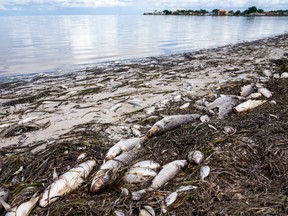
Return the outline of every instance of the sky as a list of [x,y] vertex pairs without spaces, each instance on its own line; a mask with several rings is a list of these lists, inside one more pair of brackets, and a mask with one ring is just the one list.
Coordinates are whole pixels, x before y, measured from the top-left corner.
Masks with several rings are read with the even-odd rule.
[[71,14],[113,14],[141,14],[144,12],[150,12],[155,10],[162,11],[165,9],[173,10],[180,9],[193,9],[191,10],[202,9],[211,10],[216,9],[239,10],[243,11],[249,7],[254,6],[266,10],[264,11],[281,9],[286,11],[288,8],[288,0],[0,0],[0,15],[47,15],[64,14],[62,15]]

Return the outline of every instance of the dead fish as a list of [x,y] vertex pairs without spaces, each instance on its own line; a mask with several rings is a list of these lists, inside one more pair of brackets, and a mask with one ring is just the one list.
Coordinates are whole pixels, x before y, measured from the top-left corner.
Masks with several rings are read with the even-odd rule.
[[215,114],[215,112],[213,110],[209,109],[206,107],[199,105],[194,105],[194,107],[198,110],[207,114],[210,115],[214,116]]
[[139,167],[148,168],[153,170],[157,170],[161,167],[160,164],[157,163],[151,160],[143,160],[145,161],[141,161],[133,165],[132,167]]
[[200,179],[203,180],[210,174],[210,167],[208,166],[202,166],[200,169]]
[[[3,188],[0,188],[0,200],[5,201],[3,202],[7,202],[7,201],[9,197],[9,192]],[[0,214],[2,214],[4,210],[4,208],[1,202],[0,203]]]
[[153,170],[148,168],[140,167],[133,167],[127,171],[127,173],[132,174],[134,174],[142,176],[155,176],[158,174]]
[[178,194],[177,192],[173,192],[167,196],[165,200],[166,206],[169,206],[175,202],[177,198]]
[[85,153],[81,153],[77,158],[76,160],[78,161],[84,159],[85,158],[87,154]]
[[23,203],[18,206],[12,207],[4,201],[0,199],[0,201],[3,206],[7,212],[5,215],[6,216],[29,216],[32,210],[33,210],[37,203],[39,199],[39,196],[34,195],[29,201]]
[[96,164],[96,160],[89,160],[83,163],[82,163],[74,168],[71,169],[62,175],[55,181],[49,186],[46,189],[40,197],[39,204],[42,208],[47,206],[69,192],[76,189],[82,184],[84,180],[90,173]]
[[105,158],[108,159],[112,159],[114,158],[122,152],[128,151],[133,149],[136,148],[141,148],[141,144],[143,144],[144,143],[146,139],[145,137],[140,137],[142,138],[133,138],[125,140],[121,140],[118,142],[108,150],[108,151]]
[[185,109],[189,107],[190,105],[190,103],[186,103],[184,104],[179,108],[181,109]]
[[114,182],[116,179],[118,175],[118,168],[125,166],[129,164],[134,160],[137,155],[138,151],[134,149],[127,152],[123,152],[118,156],[113,159],[106,162],[100,167],[100,169],[94,176],[91,183],[90,192],[94,194],[97,193],[101,192],[105,187]]
[[218,98],[212,102],[207,105],[207,108],[210,110],[220,106],[225,103],[233,101],[233,98],[229,97],[230,96],[220,95],[222,96]]
[[114,213],[115,216],[126,216],[126,214],[121,210],[115,210]]
[[246,85],[242,87],[241,86],[241,90],[240,95],[244,97],[246,97],[250,95],[253,91],[253,85],[251,84],[247,85]]
[[141,132],[137,129],[133,127],[132,129],[131,127],[132,134],[136,137],[140,137],[141,136]]
[[258,91],[259,92],[265,97],[268,98],[272,97],[272,95],[271,90],[270,92],[267,88],[261,87],[263,88],[259,88]]
[[183,192],[188,191],[193,189],[197,189],[197,187],[192,185],[189,185],[185,186],[181,186],[175,191],[178,192]]
[[210,121],[210,119],[208,115],[205,115],[200,117],[200,121],[203,123],[206,123]]
[[253,93],[248,96],[247,99],[255,99],[260,97],[263,95],[259,92],[255,92],[257,93]]
[[170,180],[176,176],[181,170],[183,168],[187,166],[187,161],[185,160],[176,160],[165,165],[163,168],[153,180],[151,185],[150,188],[154,190],[160,188]]
[[133,184],[138,183],[143,183],[148,181],[152,178],[156,176],[158,174],[153,170],[148,168],[140,167],[133,167],[125,173],[124,180],[129,183]]
[[219,108],[218,115],[218,119],[222,119],[226,116],[231,112],[232,112],[233,108],[236,104],[236,100],[232,100],[232,101],[227,102],[220,105]]
[[155,123],[152,127],[146,134],[147,137],[150,138],[154,136],[158,135],[167,131],[172,130],[182,125],[187,124],[200,118],[200,115],[198,114],[188,114],[184,115],[176,115],[165,117],[161,120]]
[[143,207],[140,211],[139,216],[155,216],[156,215],[154,209],[150,206],[143,206]]
[[128,103],[134,106],[137,106],[142,107],[141,101],[142,102],[140,99],[134,99],[129,101],[128,102]]
[[121,103],[118,103],[116,104],[110,108],[110,110],[116,112],[118,108],[119,109],[122,105]]
[[226,126],[222,129],[224,129],[224,133],[228,135],[232,135],[236,133],[237,129],[236,131],[236,128],[230,126]]
[[148,116],[149,115],[151,114],[155,111],[155,107],[148,107],[150,108],[145,108],[144,110]]
[[267,102],[266,100],[253,100],[249,99],[249,100],[242,103],[233,108],[234,111],[238,113],[250,110],[255,108]]
[[191,151],[188,155],[187,157],[189,162],[193,164],[193,163],[198,164],[202,162],[204,158],[204,154],[200,151],[196,150],[195,151]]

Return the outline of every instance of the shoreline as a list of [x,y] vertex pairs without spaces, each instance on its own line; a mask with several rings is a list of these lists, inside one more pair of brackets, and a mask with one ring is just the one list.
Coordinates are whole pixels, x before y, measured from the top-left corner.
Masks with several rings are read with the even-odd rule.
[[[30,124],[43,125],[42,129],[31,125],[31,132],[5,137],[0,142],[1,147],[13,145],[26,145],[45,140],[56,139],[68,132],[78,125],[95,121],[102,124],[110,124],[121,125],[111,129],[109,138],[116,141],[122,137],[122,126],[128,130],[133,128],[133,118],[145,118],[164,108],[172,101],[184,104],[189,102],[190,98],[213,97],[217,89],[232,82],[240,82],[252,80],[258,80],[262,82],[269,80],[265,73],[274,74],[276,69],[270,62],[271,58],[281,58],[288,50],[285,46],[288,42],[288,34],[285,34],[249,42],[244,42],[233,45],[228,45],[221,47],[165,56],[145,58],[141,60],[119,61],[102,64],[84,71],[62,75],[33,77],[31,80],[1,84],[0,112],[1,114],[0,133],[10,127],[17,127],[22,124]],[[133,117],[127,118],[128,113],[137,113]],[[151,114],[149,109],[155,109]],[[135,127],[139,129],[140,125]],[[277,72],[278,76],[282,75]]]

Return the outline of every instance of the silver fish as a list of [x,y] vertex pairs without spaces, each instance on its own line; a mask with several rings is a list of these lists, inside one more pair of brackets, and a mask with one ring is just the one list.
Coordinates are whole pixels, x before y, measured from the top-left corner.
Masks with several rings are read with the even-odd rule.
[[188,160],[191,164],[192,163],[198,164],[202,162],[204,158],[204,154],[200,151],[196,150],[195,151],[191,151],[188,155]]
[[187,124],[200,118],[200,115],[198,114],[188,114],[184,115],[176,115],[165,117],[159,121],[155,123],[152,127],[146,134],[147,137],[150,138],[154,136],[156,136],[167,131],[172,130],[182,125]]
[[178,194],[177,192],[173,192],[167,196],[165,200],[166,206],[169,206],[175,202],[177,198]]
[[4,215],[7,216],[29,216],[29,215],[36,205],[39,199],[39,196],[33,196],[30,200],[12,208],[5,202],[4,201],[0,199],[0,201],[6,210],[8,212]]
[[46,189],[40,197],[39,204],[42,208],[47,206],[58,199],[62,196],[78,188],[88,176],[96,164],[96,160],[89,160],[85,162],[80,164],[74,168],[71,169],[62,175],[48,187]]
[[157,163],[151,160],[143,160],[145,161],[141,161],[133,165],[132,167],[138,167],[149,168],[153,170],[157,170],[161,167],[160,164]]
[[148,168],[140,167],[133,167],[127,171],[130,174],[136,174],[142,176],[155,176],[158,174],[153,170]]
[[266,100],[250,100],[252,99],[249,100],[244,102],[240,104],[233,108],[235,112],[239,113],[242,112],[250,110],[255,108],[267,102]]
[[131,150],[135,148],[141,148],[141,144],[143,144],[144,143],[146,139],[145,137],[140,137],[142,138],[133,138],[126,140],[121,140],[118,142],[108,150],[108,151],[105,158],[108,159],[112,159],[114,158],[122,152],[128,151]]
[[138,151],[134,149],[127,152],[124,152],[112,160],[110,160],[106,162],[101,166],[99,171],[95,174],[92,180],[90,191],[92,194],[98,193],[108,185],[114,182],[116,179],[118,175],[118,168],[125,166],[129,164],[134,160],[137,155]]
[[257,93],[253,93],[248,96],[247,99],[255,99],[260,97],[263,95],[259,92],[255,92]]
[[153,180],[151,185],[150,188],[154,190],[160,188],[170,180],[174,178],[181,170],[182,168],[186,167],[188,163],[187,162],[186,160],[176,160],[165,165],[163,168]]
[[140,211],[139,216],[155,216],[156,215],[154,209],[150,206],[143,206],[143,207]]
[[263,88],[259,88],[258,91],[259,92],[265,97],[268,98],[272,97],[272,95],[271,90],[270,92],[267,88],[261,87]]
[[236,102],[237,101],[233,100],[232,101],[224,103],[225,104],[222,104],[219,106],[218,119],[222,119],[231,112],[232,112],[233,108],[236,104]]
[[210,174],[210,167],[208,166],[202,166],[200,169],[200,179],[203,180]]
[[233,101],[233,98],[232,98],[228,96],[222,95],[222,96],[218,98],[211,103],[210,102],[207,106],[207,108],[210,110],[220,106],[225,103]]
[[251,84],[247,85],[246,85],[241,88],[241,90],[240,95],[244,97],[246,97],[250,95],[253,91],[253,85]]
[[[9,192],[3,188],[0,188],[0,200],[5,201],[3,202],[7,202],[7,201],[9,197]],[[4,210],[4,208],[2,204],[0,202],[0,213],[1,215]]]
[[131,184],[143,183],[148,181],[152,178],[149,178],[149,176],[143,176],[135,174],[127,173],[126,173],[124,177],[124,181]]

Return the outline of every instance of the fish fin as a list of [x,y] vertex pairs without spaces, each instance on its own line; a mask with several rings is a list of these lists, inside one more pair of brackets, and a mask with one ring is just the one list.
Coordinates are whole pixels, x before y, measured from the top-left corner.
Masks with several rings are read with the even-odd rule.
[[54,168],[53,173],[53,179],[54,181],[58,179],[58,174],[56,170],[56,168]]

